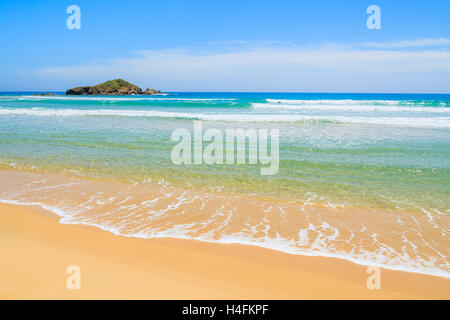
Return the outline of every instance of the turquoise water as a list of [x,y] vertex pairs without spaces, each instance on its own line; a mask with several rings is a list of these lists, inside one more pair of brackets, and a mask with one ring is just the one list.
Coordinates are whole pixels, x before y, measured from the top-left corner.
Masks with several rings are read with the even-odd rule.
[[[163,178],[176,184],[200,186],[221,186],[229,190],[278,198],[299,199],[313,198],[326,203],[418,209],[423,208],[445,212],[449,209],[450,145],[450,95],[348,94],[210,93],[175,93],[167,96],[89,97],[36,97],[25,94],[4,94],[0,97],[0,160],[2,165],[45,170],[61,170],[97,178],[118,179],[141,182],[146,180]],[[186,128],[192,132],[194,119],[204,121],[204,128],[276,128],[280,130],[280,169],[276,176],[260,176],[259,166],[219,165],[204,165],[178,166],[171,163],[170,152],[176,143],[170,140],[171,133],[177,128]]]
[[[200,93],[173,93],[164,96],[90,97],[64,96],[39,97],[24,93],[2,93],[0,97],[0,168],[24,173],[23,179],[1,171],[0,200],[37,203],[52,209],[70,222],[95,225],[120,235],[147,237],[182,237],[210,241],[247,243],[296,254],[313,254],[339,257],[364,264],[376,264],[391,268],[450,277],[448,234],[450,230],[450,95],[364,94]],[[278,173],[269,177],[260,174],[261,165],[175,165],[171,159],[171,151],[177,143],[171,140],[172,131],[183,128],[193,132],[194,120],[202,120],[203,129],[278,129],[280,137],[280,160]],[[78,181],[65,184],[47,177],[54,174],[87,179],[100,183],[93,185]],[[74,194],[81,198],[75,202]]]

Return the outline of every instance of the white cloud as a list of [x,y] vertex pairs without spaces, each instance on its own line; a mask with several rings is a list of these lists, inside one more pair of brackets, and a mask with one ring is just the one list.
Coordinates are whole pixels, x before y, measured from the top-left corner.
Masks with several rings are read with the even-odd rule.
[[428,50],[416,51],[347,48],[342,46],[310,47],[306,48],[290,46],[263,46],[261,47],[239,47],[218,51],[178,48],[173,49],[140,51],[129,57],[90,63],[85,65],[52,67],[35,70],[31,73],[37,79],[42,79],[63,89],[76,85],[93,84],[113,78],[123,78],[144,87],[151,87],[168,91],[243,91],[362,92],[450,92],[450,50]]
[[440,38],[427,38],[412,40],[407,40],[388,42],[372,42],[364,44],[366,47],[382,49],[385,48],[404,48],[421,47],[425,47],[440,46],[450,44],[450,39],[442,37]]

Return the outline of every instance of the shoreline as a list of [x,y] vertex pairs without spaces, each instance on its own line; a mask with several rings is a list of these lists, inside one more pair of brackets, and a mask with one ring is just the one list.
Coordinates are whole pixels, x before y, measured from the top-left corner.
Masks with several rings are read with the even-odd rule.
[[146,240],[168,240],[195,241],[219,245],[239,245],[259,248],[296,256],[317,257],[342,260],[366,268],[370,266],[392,271],[403,272],[433,277],[443,278],[450,281],[450,277],[442,274],[436,274],[403,268],[397,268],[378,264],[371,264],[370,262],[360,261],[354,258],[340,255],[335,255],[324,253],[310,253],[306,251],[301,253],[291,252],[277,248],[273,248],[256,243],[248,242],[224,242],[212,240],[199,239],[184,237],[167,236],[167,237],[146,237],[134,235],[128,235],[120,234],[104,226],[82,222],[62,222],[63,218],[67,218],[62,211],[58,213],[59,209],[48,206],[41,203],[23,203],[13,200],[0,200],[0,209],[3,204],[16,206],[25,208],[25,209],[39,213],[57,220],[61,224],[65,224],[90,228],[97,229],[104,232],[110,233],[118,237],[132,238]]
[[[365,267],[342,259],[314,256],[294,255],[250,245],[213,243],[196,240],[162,238],[158,239],[144,239],[118,236],[95,227],[59,223],[55,213],[36,208],[1,203],[0,208],[0,243],[3,258],[0,264],[0,299],[7,299],[402,299],[448,299],[450,295],[450,280],[442,277],[385,269],[381,268],[381,290],[369,290],[366,286],[368,275]],[[69,290],[66,286],[67,275],[66,270],[69,265],[79,265],[81,269],[81,290]]]
[[[20,193],[24,190],[24,186],[30,186],[34,184],[37,188],[25,191],[33,196],[23,198],[19,200],[0,199],[0,204],[3,203],[21,206],[53,217],[63,224],[87,226],[110,233],[116,236],[148,240],[165,239],[169,238],[184,241],[197,241],[214,244],[225,245],[234,244],[266,249],[291,255],[311,257],[321,257],[333,259],[337,259],[356,264],[363,267],[374,266],[389,270],[450,279],[447,272],[441,270],[416,268],[410,267],[406,264],[392,265],[378,263],[378,259],[371,260],[345,253],[349,249],[336,253],[327,251],[309,250],[297,251],[286,243],[277,241],[276,228],[276,219],[271,227],[275,230],[272,234],[273,241],[257,241],[252,238],[240,237],[224,237],[204,239],[195,235],[191,237],[179,233],[163,232],[172,229],[173,225],[189,223],[191,221],[178,219],[172,215],[164,221],[173,224],[166,229],[161,223],[154,228],[163,228],[154,234],[141,233],[133,229],[123,230],[120,224],[114,224],[114,219],[121,223],[124,215],[118,215],[113,218],[96,220],[91,218],[106,211],[101,206],[116,198],[123,188],[130,187],[128,182],[103,180],[99,181],[88,177],[75,177],[65,174],[52,174],[11,169],[0,170],[1,177],[5,181],[15,181],[14,185],[8,186],[7,192]],[[150,203],[165,196],[147,196],[160,193],[159,184],[152,184],[156,188],[151,189],[149,184],[144,187],[139,186],[120,197],[106,209],[112,210],[136,194],[136,199],[130,200],[124,208],[145,203],[152,199]],[[261,209],[267,210],[276,204],[275,200],[254,196],[249,197],[238,195],[239,206],[233,202],[239,209],[237,213],[247,212],[245,216],[251,217],[250,213],[255,212],[260,209],[260,203],[266,202]],[[341,211],[337,214],[330,216],[335,226],[348,218],[351,223],[353,216],[366,222],[365,226],[378,222],[367,219],[372,219],[372,214],[366,215],[367,221],[360,214],[366,214],[366,209],[357,207],[346,217],[342,216]],[[98,194],[87,191],[102,190],[102,196],[101,201],[85,207],[92,208],[86,213],[80,213],[81,219],[73,218],[71,212],[77,210],[76,204],[90,202]],[[315,218],[319,217],[319,221],[313,223],[320,228],[320,218],[328,207],[318,204],[308,204],[307,212],[312,211],[308,221],[312,222],[311,217]],[[189,204],[189,215],[193,222],[204,221],[205,217],[198,215],[199,205]],[[176,188],[164,191],[163,195],[170,194],[177,202],[180,193],[184,195],[185,189]],[[160,207],[151,205],[151,210],[166,210],[168,203],[162,202]],[[298,211],[290,211],[292,221],[296,221],[301,226],[304,222],[304,216],[297,220],[292,220]],[[73,202],[71,209],[59,206],[66,201]],[[384,228],[389,234],[385,235],[389,238],[394,229]],[[153,228],[149,222],[141,223],[146,228]],[[255,200],[259,201],[257,206],[247,204]],[[315,239],[313,234],[307,241],[317,241],[319,237]],[[409,217],[404,215],[397,218],[404,220]],[[66,186],[76,185],[74,189],[66,188]],[[283,218],[286,213],[286,208],[283,208]],[[41,201],[44,199],[49,200],[50,197],[53,201]],[[199,193],[189,195],[196,197]],[[417,223],[418,216],[413,220]],[[421,217],[426,220],[429,216]],[[181,207],[180,212],[186,208]],[[49,193],[43,192],[50,189]],[[61,196],[67,192],[67,196]],[[216,195],[213,190],[212,194]]]

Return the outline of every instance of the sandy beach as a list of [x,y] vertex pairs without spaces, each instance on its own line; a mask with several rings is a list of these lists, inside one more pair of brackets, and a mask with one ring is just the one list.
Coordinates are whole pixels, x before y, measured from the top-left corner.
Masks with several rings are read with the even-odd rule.
[[[251,299],[394,299],[398,298],[413,299],[448,299],[450,295],[450,279],[381,269],[381,290],[369,290],[366,285],[367,278],[366,267],[339,259],[291,255],[267,249],[243,245],[231,245],[208,243],[191,240],[161,239],[144,239],[121,237],[96,228],[79,225],[60,224],[57,216],[38,208],[1,204],[0,209],[0,252],[2,258],[0,264],[0,299]],[[81,271],[81,290],[69,290],[65,284],[69,275],[66,271],[69,265],[78,265]]]

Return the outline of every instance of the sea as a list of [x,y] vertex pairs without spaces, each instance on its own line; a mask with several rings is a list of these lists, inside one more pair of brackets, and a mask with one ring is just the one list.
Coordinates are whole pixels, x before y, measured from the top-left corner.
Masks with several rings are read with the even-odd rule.
[[[60,92],[53,96],[36,96],[29,92],[2,92],[0,96],[0,202],[42,206],[60,216],[61,223],[92,225],[120,236],[147,238],[178,238],[223,243],[254,245],[291,254],[333,257],[352,261],[356,263],[450,278],[450,95],[442,94],[270,93],[172,92],[164,95],[140,96],[67,96]],[[175,164],[171,154],[177,142],[171,137],[176,129],[185,129],[193,133],[195,123],[201,121],[204,130],[215,129],[225,133],[229,129],[279,130],[279,169],[274,175],[261,175],[261,166],[249,163]]]

